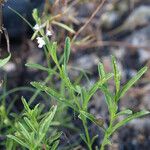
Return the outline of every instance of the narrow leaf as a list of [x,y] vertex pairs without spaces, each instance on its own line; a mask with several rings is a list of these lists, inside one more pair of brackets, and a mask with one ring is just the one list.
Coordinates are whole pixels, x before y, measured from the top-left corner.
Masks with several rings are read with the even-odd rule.
[[76,111],[78,111],[74,105],[70,102],[68,101],[70,100],[67,100],[54,90],[52,88],[45,86],[41,83],[37,82],[31,82],[31,85],[37,88],[38,89],[42,90],[40,91],[45,91],[46,93],[54,98],[58,101],[65,104],[70,107]]
[[15,136],[11,135],[7,135],[7,137],[13,140],[23,146],[29,149],[28,145],[21,140]]
[[49,72],[54,73],[56,73],[54,70],[47,68],[39,64],[32,63],[29,63],[25,64],[25,66],[35,69],[36,69]]
[[106,105],[107,103],[108,107],[111,107],[113,101],[112,98],[113,100],[113,95],[109,92],[108,88],[104,86],[101,86],[100,88],[104,94],[106,99]]
[[66,72],[66,69],[64,65],[62,65],[61,75],[60,75],[62,79],[65,83],[66,87],[67,87],[73,90],[74,91],[76,91],[76,89],[72,84]]
[[[115,105],[113,101],[113,96],[109,90],[108,87],[108,83],[106,82],[101,86],[100,87],[100,88],[104,94],[105,96],[105,100],[108,107],[108,109],[110,113],[110,114],[114,111],[116,111],[113,109],[117,107],[113,105]],[[104,68],[104,65],[101,63],[98,64],[98,69],[99,75],[101,79],[104,79],[106,75]]]
[[127,84],[124,85],[122,89],[119,93],[117,97],[118,100],[125,95],[126,92],[136,83],[147,70],[148,68],[147,67],[143,67],[140,71],[138,71],[137,75],[136,75],[131,79],[129,80]]
[[125,115],[131,115],[133,113],[132,110],[128,109],[121,111],[120,112],[116,114],[116,116]]
[[94,118],[96,117],[94,116],[93,115],[89,113],[84,111],[81,111],[79,112],[91,121],[100,127],[103,127],[104,123],[104,119],[100,118],[96,119],[98,118]]
[[34,126],[31,122],[27,117],[24,117],[24,119],[29,128],[35,132],[37,132]]
[[23,127],[22,123],[19,122],[18,125],[18,129],[19,127],[21,131],[22,129],[22,133],[23,135],[26,139],[27,140],[31,141],[30,140],[30,136],[28,132],[24,126]]
[[55,135],[51,136],[50,140],[49,141],[50,145],[55,141],[59,139],[62,134],[62,132],[57,132]]
[[88,143],[84,134],[80,134],[81,139],[88,145]]
[[86,104],[84,105],[88,105],[87,104],[90,99],[101,86],[112,77],[114,76],[112,75],[114,74],[110,73],[106,75],[104,79],[101,80],[101,79],[92,86],[89,91],[88,94],[86,101]]
[[64,24],[59,22],[53,21],[52,23],[59,26],[72,33],[75,33],[75,31],[71,28],[68,26]]
[[8,57],[4,58],[5,59],[0,59],[0,68],[6,64],[10,59],[11,58],[11,54],[9,54]]
[[142,111],[132,114],[118,123],[114,126],[110,134],[111,135],[113,133],[119,128],[126,124],[130,121],[136,118],[138,118],[145,115],[150,114],[150,112],[148,111],[142,110],[144,111]]
[[21,98],[21,99],[25,109],[28,113],[29,112],[32,110],[29,108],[29,106],[24,97]]
[[114,56],[112,56],[113,72],[114,72],[114,79],[116,87],[116,93],[118,93],[120,89],[120,81],[121,77],[120,72],[118,68],[116,60]]
[[69,60],[70,52],[71,51],[70,48],[71,47],[70,44],[70,39],[71,38],[67,37],[65,42],[64,55],[64,65],[68,65],[67,64]]
[[105,74],[106,76],[103,64],[100,62],[98,65],[98,69],[99,75],[101,78],[101,79],[105,78]]
[[93,145],[95,141],[98,137],[98,135],[96,135],[92,138],[91,143],[91,145]]
[[53,61],[57,64],[55,65],[59,66],[59,63],[57,57],[57,52],[56,54],[57,48],[57,43],[55,42],[52,43],[51,51],[51,55],[53,59]]
[[33,9],[32,16],[37,23],[39,18],[39,13],[37,9]]
[[51,148],[51,150],[57,150],[57,148],[59,144],[60,140],[56,140],[58,141],[55,141]]
[[40,142],[44,137],[48,131],[49,128],[53,119],[57,109],[57,106],[52,106],[49,112],[48,116],[44,117],[46,118],[40,122],[40,127],[39,132],[40,140],[36,143],[40,143]]

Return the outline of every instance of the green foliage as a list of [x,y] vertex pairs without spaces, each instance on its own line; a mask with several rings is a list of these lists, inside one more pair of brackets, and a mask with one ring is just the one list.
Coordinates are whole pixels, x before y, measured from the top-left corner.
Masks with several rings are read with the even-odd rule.
[[[32,39],[33,41],[36,37],[40,37],[44,42],[43,48],[44,50],[46,65],[27,63],[26,66],[32,69],[36,69],[42,71],[47,72],[47,78],[43,81],[32,81],[31,85],[37,89],[29,101],[29,104],[22,96],[22,101],[24,108],[20,115],[12,114],[15,120],[10,121],[8,114],[9,112],[6,108],[5,104],[0,106],[0,119],[6,130],[6,125],[10,129],[5,135],[7,134],[7,140],[5,144],[8,150],[17,149],[19,146],[23,149],[35,150],[46,149],[54,150],[58,149],[59,141],[62,132],[57,132],[57,128],[53,127],[54,125],[67,127],[68,128],[72,128],[71,118],[68,113],[68,107],[72,109],[75,115],[77,115],[81,121],[84,129],[84,133],[79,132],[81,139],[86,143],[87,149],[92,150],[94,141],[98,138],[98,133],[92,137],[89,135],[88,121],[93,123],[103,130],[104,134],[104,138],[102,142],[101,147],[96,146],[95,150],[104,150],[106,145],[111,145],[111,137],[114,132],[118,129],[126,124],[133,119],[149,114],[149,111],[143,110],[139,112],[134,112],[130,109],[126,108],[120,111],[118,110],[119,102],[126,93],[142,76],[147,70],[147,67],[143,67],[139,72],[122,87],[120,83],[121,83],[121,73],[117,64],[117,62],[114,56],[112,56],[112,65],[113,73],[106,73],[105,70],[104,65],[101,63],[98,64],[98,71],[99,75],[98,79],[94,84],[87,87],[83,86],[80,81],[74,81],[70,79],[69,74],[68,64],[71,51],[71,41],[69,37],[66,37],[65,43],[64,50],[61,55],[57,52],[58,46],[56,41],[52,41],[46,33],[47,27],[48,29],[50,23],[57,25],[63,28],[72,33],[75,33],[75,31],[66,25],[62,23],[57,22],[50,17],[46,20],[39,17],[39,13],[37,9],[34,9],[32,14],[36,24],[40,27],[37,29],[33,28],[34,32]],[[89,104],[95,94],[99,90],[104,94],[109,113],[109,123],[107,127],[106,125],[105,118],[100,117],[98,118],[89,112]],[[36,98],[39,94],[44,94],[44,98],[51,103],[58,105],[56,106],[52,106],[48,112],[45,108],[45,112],[42,104],[37,104],[32,110],[30,105]],[[10,54],[7,58],[0,60],[0,67],[4,66],[10,59],[11,55]],[[114,91],[110,90],[109,85],[109,81],[111,78],[114,82]],[[59,86],[54,85],[57,84],[52,80],[55,78],[60,82]],[[118,122],[120,116],[124,116],[122,120]],[[6,97],[8,93],[5,93],[2,97]],[[14,104],[12,103],[10,107]]]
[[[115,57],[112,57],[113,70],[114,76],[115,87],[116,91],[114,95],[108,88],[108,83],[100,89],[102,90],[106,98],[106,101],[110,115],[110,122],[107,129],[105,129],[104,134],[104,139],[103,141],[100,149],[103,150],[104,150],[105,146],[111,143],[110,140],[110,136],[119,128],[123,126],[133,119],[146,115],[150,113],[149,111],[143,111],[145,110],[135,113],[133,113],[132,110],[126,109],[122,111],[118,112],[118,103],[119,101],[125,94],[139,79],[147,70],[147,67],[143,67],[138,73],[123,86],[123,88],[120,87],[121,74],[120,74]],[[99,67],[99,74],[101,77],[102,79],[105,75],[105,73],[104,68],[102,64],[100,64]],[[127,116],[119,122],[117,122],[119,116],[120,116],[122,115]]]
[[2,59],[0,59],[0,68],[6,64],[10,59],[11,58],[11,54],[9,54],[6,58]]
[[[70,40],[68,36],[66,39],[63,57],[64,59],[63,64],[59,64],[59,63],[56,52],[56,45],[54,49],[53,46],[55,43],[52,44],[51,55],[53,60],[58,68],[58,70],[57,74],[60,79],[64,84],[66,88],[68,95],[66,98],[65,95],[61,95],[59,91],[43,84],[42,82],[31,82],[32,85],[38,89],[45,92],[53,98],[60,103],[64,104],[68,107],[72,108],[78,115],[82,122],[85,130],[85,136],[84,134],[80,134],[82,139],[87,145],[87,147],[91,150],[92,148],[93,141],[97,136],[90,138],[88,129],[87,124],[87,118],[98,126],[104,129],[104,139],[101,148],[101,150],[103,150],[105,146],[106,145],[111,143],[109,138],[117,129],[124,125],[131,120],[135,118],[140,117],[150,113],[147,111],[143,111],[135,113],[128,109],[118,112],[118,103],[121,97],[123,97],[127,91],[131,88],[146,71],[147,67],[142,68],[137,74],[136,76],[135,76],[131,79],[121,88],[120,84],[121,78],[121,74],[117,65],[117,63],[114,56],[112,56],[112,59],[113,73],[106,73],[104,69],[103,63],[99,63],[98,68],[99,76],[99,80],[92,85],[91,87],[87,88],[86,88],[81,85],[75,85],[70,79],[68,75],[67,64],[69,60],[70,52]],[[89,102],[97,90],[101,90],[104,94],[106,98],[106,104],[107,104],[110,115],[110,123],[107,129],[104,126],[104,118],[97,118],[93,115],[88,112],[88,108]],[[111,92],[109,88],[108,80],[112,78],[113,77],[114,77],[115,89],[115,93]],[[117,123],[116,123],[118,118],[121,114],[122,115],[128,116],[126,118],[121,121]],[[45,70],[47,69],[42,69]]]
[[[18,143],[22,146],[30,150],[38,150],[43,148],[41,147],[46,147],[46,149],[53,149],[53,150],[57,149],[57,147],[59,143],[59,138],[61,135],[61,133],[56,132],[53,136],[49,136],[48,132],[50,132],[50,127],[55,114],[57,109],[57,106],[52,106],[50,110],[46,113],[44,114],[42,118],[39,119],[41,112],[38,104],[32,109],[31,109],[24,98],[22,98],[22,100],[25,110],[23,120],[20,121],[16,123],[16,130],[15,135],[7,135],[7,137],[13,140]],[[49,141],[47,140],[48,138],[49,140]]]
[[119,99],[124,96],[127,91],[136,83],[147,70],[148,68],[147,67],[143,67],[134,77],[127,82],[119,92],[117,96],[117,99]]

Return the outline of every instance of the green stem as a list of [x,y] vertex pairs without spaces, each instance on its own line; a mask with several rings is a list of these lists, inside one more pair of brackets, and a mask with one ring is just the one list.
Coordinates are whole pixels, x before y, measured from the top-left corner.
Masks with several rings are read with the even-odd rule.
[[83,120],[82,121],[84,127],[86,138],[88,145],[87,145],[89,149],[90,150],[92,150],[91,140],[90,139],[89,132],[87,127],[86,122],[87,121]]
[[110,131],[112,131],[113,123],[113,119],[114,117],[113,116],[115,115],[111,114],[111,117],[109,126],[105,132],[104,137],[104,138],[101,145],[100,150],[104,150],[106,145],[108,145],[108,141],[110,136],[111,136]]
[[106,143],[107,137],[107,133],[106,135],[105,133],[104,138],[102,142],[102,146],[101,144],[100,150],[105,150]]
[[[41,91],[41,90],[38,89],[33,95],[30,99],[29,102],[30,105],[36,98]],[[44,49],[44,50],[47,63],[48,68],[51,68],[50,60],[48,56],[48,53],[45,46]],[[50,76],[52,76],[49,72],[47,77],[44,81],[44,85],[51,80],[52,77]]]
[[44,51],[47,63],[48,68],[51,68],[50,60],[49,56],[49,52],[48,54],[46,47],[44,47]]

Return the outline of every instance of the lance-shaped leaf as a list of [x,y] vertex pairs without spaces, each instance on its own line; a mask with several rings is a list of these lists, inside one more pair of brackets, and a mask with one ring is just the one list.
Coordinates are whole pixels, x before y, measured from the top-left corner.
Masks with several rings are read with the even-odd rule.
[[103,127],[104,123],[104,119],[100,118],[95,118],[95,116],[87,112],[81,110],[80,113],[94,123],[98,126],[101,127]]
[[100,87],[100,88],[104,94],[105,96],[105,100],[108,107],[109,108],[111,108],[113,104],[113,95],[109,92],[108,88],[104,85]]
[[36,129],[30,120],[26,117],[24,117],[24,120],[29,128],[36,133],[38,131]]
[[37,23],[39,19],[39,14],[37,13],[39,13],[37,9],[33,9],[32,16]]
[[74,92],[76,90],[72,83],[71,82],[66,72],[66,69],[64,65],[62,65],[61,73],[60,74],[61,78],[64,82],[66,87],[72,89]]
[[64,55],[64,66],[67,65],[68,61],[69,61],[70,51],[71,51],[70,48],[71,47],[70,44],[70,38],[68,36],[65,41]]
[[5,59],[0,59],[0,68],[6,64],[10,59],[11,58],[11,54],[9,54],[8,57],[4,58]]
[[105,74],[104,65],[100,62],[99,61],[98,68],[98,72],[101,79],[105,78],[106,72]]
[[116,93],[118,93],[120,89],[120,86],[121,74],[118,68],[116,60],[114,56],[112,56],[112,62],[114,75],[114,79],[116,87]]
[[63,28],[68,31],[72,33],[75,33],[75,31],[71,28],[65,24],[55,21],[52,21],[52,23],[56,25],[61,27],[62,28]]
[[100,87],[107,81],[112,77],[114,76],[112,75],[114,74],[110,73],[106,75],[104,79],[101,79],[93,85],[87,93],[88,95],[87,94],[86,99],[84,103],[84,106],[87,106],[88,103],[91,98]]
[[22,131],[19,131],[24,138],[28,141],[30,141],[30,134],[29,133],[23,124],[19,122],[17,126],[17,128],[18,128]]
[[41,133],[45,133],[44,132],[46,133],[47,132],[50,125],[53,119],[57,109],[57,106],[52,106],[50,110],[46,116],[45,115],[44,121],[42,118],[42,121],[40,123],[40,129]]
[[83,88],[80,87],[80,90],[82,102],[83,106],[82,106],[84,111],[85,110],[86,110],[88,106],[87,106],[85,102],[86,102],[87,95],[88,95],[86,90],[83,86]]
[[23,146],[29,149],[28,145],[23,141],[17,137],[12,135],[7,135],[7,137],[13,140]]
[[57,150],[57,148],[59,144],[60,140],[58,140],[54,142],[51,148],[51,150]]
[[39,64],[33,63],[28,63],[24,65],[30,68],[35,69],[36,69],[48,72],[53,74],[57,74],[56,71],[52,70],[54,69],[47,68]]
[[147,70],[147,67],[143,67],[139,72],[138,70],[138,73],[131,79],[127,82],[128,83],[124,85],[122,89],[123,90],[120,90],[117,96],[117,100],[118,100],[125,95],[126,92],[136,83]]
[[110,73],[106,75],[104,79],[100,80],[91,87],[89,91],[89,97],[90,97],[96,92],[99,87],[100,89],[100,85],[101,86],[112,77],[114,76],[112,75],[114,74]]
[[44,71],[48,71],[48,68],[41,66],[43,65],[32,63],[28,63],[24,65],[33,69],[38,69]]
[[93,145],[95,141],[98,137],[98,135],[96,135],[92,138],[91,143],[91,145]]
[[126,115],[131,115],[133,113],[132,110],[128,109],[124,110],[123,110],[116,114],[116,118],[117,116]]
[[45,91],[46,93],[54,98],[58,101],[65,104],[76,111],[78,111],[75,106],[76,105],[74,105],[68,100],[63,97],[57,92],[51,88],[46,86],[39,82],[31,82],[31,85],[37,88],[38,89],[42,90],[40,91]]
[[50,145],[55,141],[59,139],[61,136],[63,132],[59,132],[54,135],[52,136],[51,137],[49,141]]
[[[113,96],[111,92],[109,90],[107,80],[103,85],[99,87],[104,94],[105,96],[105,100],[108,107],[108,109],[110,113],[111,114],[116,111],[117,108],[116,105],[113,100]],[[104,68],[104,65],[101,63],[98,64],[98,69],[99,75],[101,79],[105,79],[106,75]]]
[[110,135],[111,135],[119,128],[126,124],[130,121],[136,118],[138,118],[148,114],[150,114],[150,112],[145,110],[142,110],[142,111],[129,115],[129,116],[118,123],[113,127],[111,133],[110,131]]
[[39,130],[39,135],[40,139],[39,142],[41,142],[41,141],[44,137],[48,131],[49,128],[53,119],[57,109],[57,106],[52,106],[48,114],[45,118],[41,120]]
[[87,139],[86,138],[84,134],[80,134],[81,139],[88,145]]
[[56,53],[57,49],[57,43],[55,41],[52,45],[51,55],[53,59],[56,64],[60,64],[58,62],[57,55],[57,51]]
[[32,110],[30,109],[29,106],[24,97],[21,97],[22,102],[26,111],[29,112]]

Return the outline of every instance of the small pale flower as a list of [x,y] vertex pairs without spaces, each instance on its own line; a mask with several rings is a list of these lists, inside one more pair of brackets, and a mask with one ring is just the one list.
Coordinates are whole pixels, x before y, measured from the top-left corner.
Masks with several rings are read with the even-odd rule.
[[41,27],[37,24],[32,28],[35,30],[40,30]]
[[37,38],[38,47],[41,48],[45,45],[46,45],[46,44],[42,37],[37,37],[36,40]]
[[44,27],[46,26],[43,24],[41,25],[37,24],[32,28],[35,30],[39,30],[43,28]]
[[49,30],[47,30],[46,33],[47,36],[52,36],[52,32]]

